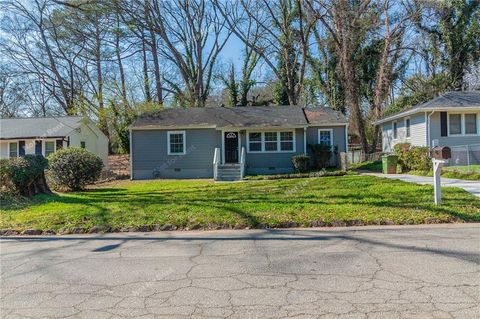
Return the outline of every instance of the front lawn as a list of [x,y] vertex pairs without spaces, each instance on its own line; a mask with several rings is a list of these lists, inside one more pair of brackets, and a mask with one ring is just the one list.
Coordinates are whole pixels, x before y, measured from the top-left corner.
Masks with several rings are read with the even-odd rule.
[[424,186],[369,176],[348,176],[266,181],[252,181],[228,183],[218,183],[204,180],[194,181],[190,180],[180,181],[167,180],[147,181],[124,181],[110,184],[79,193],[69,193],[50,196],[37,196],[34,200],[2,205],[0,228],[17,230],[36,229],[57,231],[64,230],[88,231],[94,226],[115,231],[130,227],[139,227],[143,229],[157,229],[167,224],[180,228],[259,227],[283,227],[321,225],[382,224],[417,224],[427,222],[480,221],[480,200],[460,189],[444,188],[444,205],[437,207],[432,204],[433,190],[431,186]]

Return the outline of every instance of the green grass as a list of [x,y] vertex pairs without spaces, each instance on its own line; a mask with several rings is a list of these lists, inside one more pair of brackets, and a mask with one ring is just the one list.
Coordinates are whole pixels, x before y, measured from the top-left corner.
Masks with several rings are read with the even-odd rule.
[[[480,165],[472,165],[468,167],[466,166],[455,166],[443,167],[441,177],[452,178],[468,180],[480,180]],[[425,176],[433,176],[433,171],[410,171],[409,174]]]
[[80,227],[87,230],[96,225],[103,225],[115,230],[130,226],[174,224],[179,227],[229,225],[281,227],[293,222],[300,226],[309,226],[317,220],[328,224],[338,221],[353,223],[357,221],[367,224],[393,223],[398,224],[417,224],[427,222],[480,221],[480,200],[460,189],[444,188],[444,205],[437,207],[432,204],[433,190],[431,186],[424,186],[369,176],[348,176],[266,181],[253,181],[230,183],[216,183],[204,180],[193,181],[189,180],[126,181],[109,184],[84,192],[37,196],[32,200],[2,205],[0,228],[21,230],[28,229],[56,230]]
[[350,168],[356,170],[362,170],[376,172],[382,172],[382,162],[380,161],[366,161],[368,162],[364,162],[356,164],[352,164]]

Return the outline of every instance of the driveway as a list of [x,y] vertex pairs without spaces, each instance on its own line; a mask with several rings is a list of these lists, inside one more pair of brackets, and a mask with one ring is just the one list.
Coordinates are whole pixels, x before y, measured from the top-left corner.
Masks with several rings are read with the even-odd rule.
[[[480,197],[480,181],[466,180],[447,178],[441,177],[441,181],[442,187],[455,187],[462,188],[468,192],[476,196]],[[420,176],[405,174],[391,174],[373,173],[370,172],[366,173],[362,173],[362,175],[367,175],[400,180],[407,182],[420,184],[433,185],[433,177],[424,176]]]
[[110,234],[102,236],[85,235],[56,237],[4,238],[1,242],[1,318],[214,318],[425,318],[477,318],[480,311],[480,224],[458,224],[454,225],[365,227],[328,229],[137,233]]

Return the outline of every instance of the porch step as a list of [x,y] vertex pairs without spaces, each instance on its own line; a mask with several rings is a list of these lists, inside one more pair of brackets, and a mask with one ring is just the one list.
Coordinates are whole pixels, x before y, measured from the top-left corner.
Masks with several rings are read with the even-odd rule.
[[217,180],[220,181],[234,181],[241,180],[241,166],[238,164],[227,164],[223,165],[219,165],[218,167],[217,176]]

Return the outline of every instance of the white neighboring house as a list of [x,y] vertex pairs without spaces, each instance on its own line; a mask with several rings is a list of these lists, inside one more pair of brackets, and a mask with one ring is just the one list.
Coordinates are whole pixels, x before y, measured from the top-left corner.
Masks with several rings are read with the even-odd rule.
[[101,157],[107,169],[108,151],[108,139],[90,119],[78,116],[65,116],[63,117],[47,117],[0,119],[0,158],[5,158],[21,156],[28,154],[40,154],[46,157],[50,154],[55,152],[61,148],[68,147],[81,147]]
[[387,116],[382,119],[375,122],[374,125],[380,125],[382,132],[382,138],[383,152],[389,153],[393,152],[393,148],[396,144],[406,142],[416,146],[425,146],[430,147],[439,146],[460,147],[471,145],[480,145],[480,91],[453,91],[444,94],[425,103],[413,106],[401,112]]

